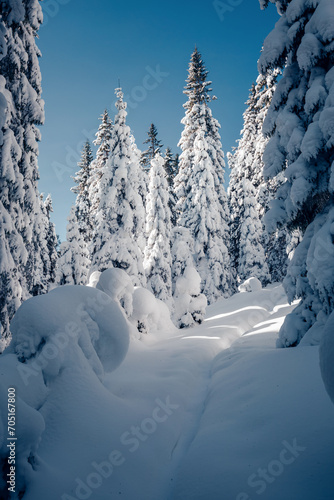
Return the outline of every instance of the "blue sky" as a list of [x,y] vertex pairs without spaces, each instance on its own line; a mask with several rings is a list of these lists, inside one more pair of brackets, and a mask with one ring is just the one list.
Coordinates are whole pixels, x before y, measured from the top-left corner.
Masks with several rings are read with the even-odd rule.
[[212,81],[213,93],[219,99],[211,104],[214,116],[220,122],[223,148],[225,153],[231,150],[239,136],[249,88],[257,76],[257,62],[263,41],[278,19],[275,7],[271,5],[264,11],[260,10],[258,0],[224,0],[220,1],[192,0],[128,1],[100,0],[44,0],[42,4],[46,23],[40,28],[38,45],[42,52],[41,65],[43,94],[46,116],[45,125],[41,127],[42,137],[39,160],[40,176],[39,189],[46,194],[51,193],[54,205],[53,219],[58,234],[65,240],[67,216],[76,196],[70,191],[84,141],[88,138],[92,141],[99,124],[99,117],[106,107],[113,119],[115,112],[115,100],[114,91],[119,79],[129,102],[128,122],[136,139],[137,146],[142,149],[148,127],[152,122],[157,126],[160,140],[175,153],[182,130],[181,120],[184,114],[182,104],[186,101],[183,92],[190,56],[196,44],[202,55]]

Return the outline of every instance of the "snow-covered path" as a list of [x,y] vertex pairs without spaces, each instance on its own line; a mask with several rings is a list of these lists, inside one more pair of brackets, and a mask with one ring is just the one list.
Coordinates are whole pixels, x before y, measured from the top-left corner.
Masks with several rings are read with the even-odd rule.
[[141,341],[132,341],[127,356],[120,367],[108,375],[103,386],[96,377],[74,368],[63,372],[49,385],[47,398],[41,409],[45,422],[45,428],[38,450],[38,461],[34,468],[24,500],[66,500],[81,499],[106,500],[117,498],[128,500],[248,500],[260,497],[266,500],[332,500],[334,490],[331,467],[334,457],[334,409],[324,389],[320,376],[317,347],[299,347],[295,349],[275,349],[275,342],[278,330],[285,316],[294,307],[288,305],[282,287],[272,287],[256,292],[239,294],[210,306],[204,324],[196,328],[145,336]]

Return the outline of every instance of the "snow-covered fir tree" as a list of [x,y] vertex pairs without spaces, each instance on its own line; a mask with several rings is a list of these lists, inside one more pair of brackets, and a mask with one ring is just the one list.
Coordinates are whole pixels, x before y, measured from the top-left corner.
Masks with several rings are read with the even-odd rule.
[[175,226],[177,217],[176,214],[176,198],[174,190],[174,179],[176,174],[175,169],[175,158],[173,157],[171,149],[167,147],[164,158],[164,168],[166,173],[166,177],[168,185],[169,201],[168,203],[171,214],[171,221],[173,226]]
[[116,107],[118,112],[115,118],[110,145],[110,154],[102,173],[98,192],[99,204],[91,247],[92,263],[92,271],[102,271],[111,267],[123,269],[131,276],[135,285],[145,285],[143,262],[145,213],[141,192],[143,188],[143,174],[140,164],[139,153],[129,127],[126,123],[126,109],[127,105],[123,100],[123,93],[120,88],[115,90],[117,96]]
[[86,285],[88,280],[88,276],[90,264],[89,256],[87,246],[79,229],[79,225],[76,216],[76,207],[72,207],[68,219],[66,241],[62,242],[60,246],[56,275],[56,281],[58,285]]
[[[298,344],[308,331],[308,342],[315,342],[320,335],[326,319],[334,308],[334,256],[333,233],[334,212],[333,203],[334,181],[333,165],[334,157],[333,99],[334,83],[334,47],[333,0],[320,0],[313,2],[306,0],[276,1],[281,18],[266,39],[259,63],[259,71],[264,74],[270,69],[277,67],[284,69],[282,77],[278,83],[264,125],[264,133],[271,137],[264,151],[265,179],[272,179],[282,171],[286,180],[279,189],[270,209],[265,218],[269,230],[283,224],[291,229],[298,228],[303,232],[303,239],[295,251],[284,283],[289,299],[300,298],[301,302],[287,318],[280,332],[279,346],[290,346]],[[269,0],[260,0],[261,6],[266,8]]]
[[170,198],[163,158],[158,153],[151,162],[149,174],[149,184],[146,208],[146,227],[147,243],[144,254],[144,267],[146,275],[148,288],[156,297],[164,302],[172,309],[172,292],[171,269],[172,265],[171,248],[172,231],[171,216],[169,205],[169,198]]
[[[43,102],[41,98],[41,78],[38,59],[40,55],[35,40],[42,18],[42,12],[39,2],[35,0],[19,2],[12,0],[1,1],[0,33],[0,122],[1,126],[0,143],[0,161],[1,215],[2,219],[1,236],[2,253],[1,258],[0,319],[4,337],[9,336],[9,322],[21,301],[29,296],[37,282],[45,282],[39,250],[43,245],[43,228],[34,225],[35,218],[42,218],[41,213],[42,209],[37,184],[39,176],[37,164],[38,148],[40,133],[36,126],[42,124],[44,120]],[[33,255],[37,249],[38,255]]]
[[244,178],[242,185],[242,199],[241,199],[243,211],[241,217],[239,241],[238,272],[239,282],[243,282],[251,277],[257,278],[266,285],[269,281],[269,276],[268,267],[265,260],[265,253],[261,242],[262,238],[262,225],[259,219],[254,187],[249,179]]
[[173,228],[172,247],[171,251],[172,255],[172,274],[173,296],[175,307],[173,316],[175,324],[180,328],[189,327],[201,323],[204,319],[207,303],[207,299],[201,292],[201,278],[196,270],[193,257],[194,249],[194,241],[189,229],[178,226]]
[[89,243],[92,237],[93,223],[91,213],[91,202],[89,189],[91,181],[93,156],[89,140],[87,140],[84,145],[82,150],[81,159],[78,165],[80,169],[73,178],[73,179],[77,185],[71,189],[77,195],[75,205],[76,217],[78,224],[79,230],[85,242]]
[[147,133],[148,137],[144,142],[144,144],[148,144],[148,149],[143,152],[141,156],[141,164],[144,169],[149,169],[151,161],[155,156],[157,154],[161,154],[162,144],[158,137],[158,132],[156,126],[152,123]]
[[178,225],[189,229],[195,241],[194,254],[196,267],[202,279],[202,291],[206,296],[209,303],[213,302],[221,296],[228,296],[231,292],[231,275],[229,254],[227,248],[229,241],[228,220],[229,216],[226,192],[224,188],[224,157],[220,140],[219,130],[220,126],[217,120],[212,117],[212,112],[208,105],[211,99],[209,94],[211,82],[207,80],[207,71],[196,47],[191,57],[189,68],[189,74],[184,92],[188,97],[188,101],[184,106],[186,110],[185,116],[182,120],[184,127],[179,145],[183,151],[180,156],[179,171],[175,179],[175,192],[177,197]]
[[100,118],[101,123],[96,134],[96,138],[93,142],[94,145],[98,147],[95,158],[91,164],[91,172],[89,186],[89,195],[91,215],[91,220],[94,225],[94,217],[99,204],[98,193],[100,180],[102,176],[102,172],[110,153],[110,144],[112,128],[112,122],[108,114],[106,109]]
[[54,223],[50,219],[53,212],[52,199],[49,193],[44,202],[44,208],[48,222],[46,236],[46,240],[48,251],[49,261],[50,265],[49,272],[49,281],[48,286],[52,285],[56,280],[56,271],[58,255],[57,252],[58,240],[56,232]]
[[[264,185],[261,170],[263,166],[261,157],[258,153],[259,149],[258,143],[262,144],[264,140],[261,133],[263,120],[259,119],[259,114],[262,109],[257,107],[258,99],[256,86],[252,84],[246,110],[244,114],[244,124],[238,146],[234,151],[233,155],[228,155],[229,165],[231,170],[229,187],[230,221],[230,230],[231,238],[230,247],[232,267],[238,284],[253,276],[259,279],[264,285],[270,281],[268,266],[265,260],[265,252],[263,247],[265,240],[263,229],[260,217],[267,210],[268,196],[268,191]],[[256,193],[260,192],[262,187],[261,204],[256,198]]]

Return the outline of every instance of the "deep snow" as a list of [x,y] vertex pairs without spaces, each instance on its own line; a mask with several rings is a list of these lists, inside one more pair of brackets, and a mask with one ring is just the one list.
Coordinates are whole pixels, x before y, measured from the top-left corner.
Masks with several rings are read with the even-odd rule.
[[[143,335],[140,341],[132,337],[124,362],[112,372],[105,361],[96,369],[95,352],[100,357],[98,334],[102,325],[104,342],[107,337],[108,325],[105,320],[109,303],[115,311],[115,304],[111,298],[101,300],[103,292],[91,288],[69,287],[62,307],[69,316],[77,288],[83,302],[100,300],[106,309],[95,315],[85,306],[80,318],[85,340],[83,349],[79,339],[70,338],[74,362],[60,350],[60,358],[27,380],[21,377],[13,343],[12,352],[0,357],[0,371],[2,391],[1,409],[5,408],[4,401],[8,386],[14,386],[21,402],[17,406],[17,436],[22,445],[20,471],[28,488],[23,500],[123,499],[130,500],[245,500],[260,498],[266,500],[332,500],[334,493],[332,470],[334,455],[334,409],[321,380],[317,347],[305,346],[279,350],[275,346],[278,330],[286,315],[295,305],[289,306],[281,286],[271,286],[264,290],[240,293],[226,300],[222,299],[208,308],[205,322],[200,326],[184,330],[162,331]],[[38,321],[58,321],[45,306]],[[126,339],[129,334],[117,311],[118,320]],[[35,347],[46,349],[38,343],[39,337],[35,331]],[[1,432],[2,453],[6,434]],[[60,299],[62,292],[55,290],[52,294]],[[34,357],[26,362],[27,366],[34,361]],[[1,411],[5,424],[6,412]]]

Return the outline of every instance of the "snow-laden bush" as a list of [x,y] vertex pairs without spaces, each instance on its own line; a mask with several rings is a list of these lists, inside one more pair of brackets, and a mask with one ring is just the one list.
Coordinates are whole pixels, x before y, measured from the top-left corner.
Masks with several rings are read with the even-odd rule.
[[137,333],[146,333],[162,331],[168,329],[172,331],[175,328],[170,317],[170,311],[168,307],[165,303],[158,299],[148,290],[141,287],[134,287],[130,276],[123,270],[116,268],[110,268],[98,274],[94,273],[91,275],[89,284],[104,292],[119,304],[126,317],[134,328],[134,332],[129,324],[132,337],[137,339],[141,336]]
[[135,287],[133,295],[133,313],[130,320],[138,329],[142,333],[156,332],[164,330],[164,331],[168,330],[173,331],[175,327],[171,321],[169,308],[165,303],[158,299],[148,290],[140,287]]
[[175,312],[174,316],[175,322],[179,328],[183,328],[192,326],[195,324],[201,324],[204,319],[205,312],[207,304],[207,299],[201,292],[201,277],[193,266],[188,266],[183,273],[177,280],[175,286],[175,291],[174,295],[175,299]]
[[238,290],[240,292],[256,292],[261,290],[262,289],[262,285],[258,278],[254,278],[256,277],[251,277],[239,285]]

